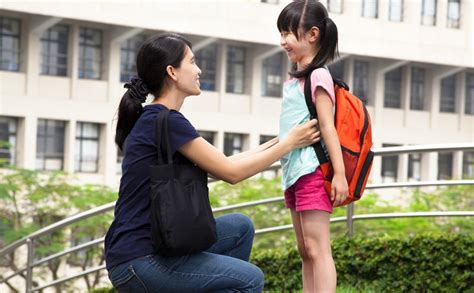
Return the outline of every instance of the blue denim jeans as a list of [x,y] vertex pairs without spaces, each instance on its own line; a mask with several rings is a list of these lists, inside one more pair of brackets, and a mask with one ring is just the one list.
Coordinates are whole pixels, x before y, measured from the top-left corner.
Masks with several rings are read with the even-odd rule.
[[196,254],[178,257],[162,257],[158,255],[150,255],[131,260],[116,266],[109,271],[109,278],[116,289],[120,292],[259,292],[263,291],[264,279],[263,272],[256,266],[248,262],[253,241],[254,233],[253,224],[249,218],[240,214],[230,214],[216,218],[216,223],[218,240],[211,248],[204,252]]

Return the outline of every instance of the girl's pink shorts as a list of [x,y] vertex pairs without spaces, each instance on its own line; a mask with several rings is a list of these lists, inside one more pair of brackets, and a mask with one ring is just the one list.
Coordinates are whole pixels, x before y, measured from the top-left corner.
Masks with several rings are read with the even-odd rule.
[[297,212],[311,210],[319,210],[329,212],[327,213],[332,213],[333,208],[329,196],[324,187],[324,180],[322,172],[318,166],[315,172],[302,176],[291,186],[284,192],[285,198],[285,207],[296,210]]

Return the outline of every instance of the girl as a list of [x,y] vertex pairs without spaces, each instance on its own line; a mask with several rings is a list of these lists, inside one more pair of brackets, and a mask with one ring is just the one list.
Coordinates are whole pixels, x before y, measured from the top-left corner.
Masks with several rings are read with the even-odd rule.
[[335,99],[334,87],[330,73],[323,67],[337,54],[337,29],[323,5],[316,0],[297,0],[287,5],[280,14],[277,23],[281,36],[281,45],[294,65],[290,73],[291,79],[284,84],[279,139],[285,139],[291,127],[309,119],[309,112],[305,103],[304,82],[306,76],[311,75],[311,90],[317,111],[322,138],[330,157],[334,170],[331,195],[324,190],[322,175],[314,149],[310,147],[294,150],[281,159],[283,173],[282,182],[286,205],[290,209],[296,236],[299,253],[302,259],[303,281],[303,292],[336,292],[336,271],[331,252],[329,223],[333,205],[337,206],[345,200],[348,190],[341,149],[335,128],[333,115]]
[[[245,216],[237,214],[226,215],[216,219],[217,241],[209,250],[200,253],[179,257],[161,257],[153,250],[150,228],[150,186],[149,165],[157,165],[156,128],[156,115],[166,108],[170,110],[168,123],[171,148],[174,162],[180,164],[194,164],[216,177],[233,184],[245,179],[263,170],[291,150],[312,144],[320,139],[315,127],[315,120],[297,126],[281,141],[274,140],[251,151],[229,158],[199,136],[194,127],[179,111],[186,97],[201,94],[199,79],[201,72],[195,62],[190,43],[180,35],[166,34],[149,38],[140,48],[137,58],[138,77],[125,85],[127,91],[120,102],[115,142],[124,152],[119,195],[115,208],[115,218],[105,237],[105,249],[106,265],[112,285],[120,292],[259,292],[263,290],[263,274],[261,270],[248,262],[254,235],[253,223]],[[141,107],[150,92],[155,98],[149,106]]]

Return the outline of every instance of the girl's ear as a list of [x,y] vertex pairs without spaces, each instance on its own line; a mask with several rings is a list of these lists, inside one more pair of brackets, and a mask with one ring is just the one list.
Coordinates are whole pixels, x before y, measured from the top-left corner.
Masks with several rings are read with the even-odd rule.
[[177,79],[176,73],[174,67],[170,65],[169,64],[166,68],[167,75],[172,79],[176,81]]
[[308,32],[309,36],[309,41],[311,42],[315,42],[319,39],[320,33],[320,29],[318,27],[314,26],[313,27],[312,26]]

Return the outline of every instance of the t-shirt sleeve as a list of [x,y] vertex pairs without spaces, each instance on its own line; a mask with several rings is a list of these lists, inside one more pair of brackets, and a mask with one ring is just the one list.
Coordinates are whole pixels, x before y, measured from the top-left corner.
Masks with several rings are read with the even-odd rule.
[[171,148],[173,154],[183,145],[191,140],[195,139],[195,138],[199,137],[199,134],[189,121],[179,112],[175,111],[170,111],[168,123],[169,125],[169,131]]
[[334,86],[333,82],[332,77],[328,70],[324,68],[318,68],[311,73],[311,89],[313,102],[315,102],[316,97],[315,95],[317,87],[321,87],[322,88],[327,92],[333,103],[334,106],[335,102],[335,97]]

